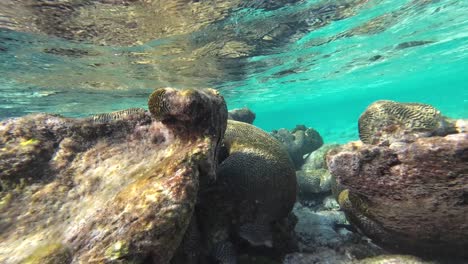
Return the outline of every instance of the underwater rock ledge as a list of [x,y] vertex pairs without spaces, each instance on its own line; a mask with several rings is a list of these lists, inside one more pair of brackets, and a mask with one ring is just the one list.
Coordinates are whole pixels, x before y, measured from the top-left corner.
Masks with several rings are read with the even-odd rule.
[[226,128],[227,110],[224,100],[215,90],[178,90],[168,88],[155,91],[149,99],[149,112],[142,110],[113,113],[95,118],[73,119],[44,114],[38,114],[2,121],[0,131],[0,263],[46,263],[56,260],[60,263],[123,262],[140,263],[147,260],[156,263],[168,263],[181,241],[193,213],[199,186],[215,176],[217,148]]

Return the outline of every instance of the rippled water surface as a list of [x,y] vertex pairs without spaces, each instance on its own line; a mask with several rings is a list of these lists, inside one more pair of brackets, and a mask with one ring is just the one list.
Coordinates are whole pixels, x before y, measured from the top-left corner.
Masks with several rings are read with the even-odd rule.
[[304,124],[316,128],[327,141],[343,142],[357,138],[357,119],[366,106],[376,99],[387,99],[429,103],[440,109],[444,114],[455,118],[468,117],[468,1],[393,0],[303,1],[293,0],[257,1],[120,0],[80,1],[74,0],[1,0],[0,8],[0,118],[19,116],[34,112],[48,112],[71,116],[82,116],[132,107],[144,107],[149,93],[156,87],[215,87],[224,95],[230,109],[247,106],[257,113],[255,124],[267,130]]

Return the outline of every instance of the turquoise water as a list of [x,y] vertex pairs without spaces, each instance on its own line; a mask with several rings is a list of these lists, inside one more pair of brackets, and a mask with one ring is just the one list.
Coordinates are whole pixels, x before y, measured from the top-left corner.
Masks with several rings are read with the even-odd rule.
[[[82,116],[132,107],[145,107],[148,94],[155,88],[167,86],[178,87],[215,87],[224,95],[230,109],[247,106],[257,113],[256,125],[268,131],[284,127],[291,128],[298,124],[304,124],[316,128],[327,142],[344,142],[357,139],[357,119],[368,104],[379,99],[428,103],[438,108],[446,115],[456,118],[468,117],[468,1],[382,1],[281,1],[290,3],[273,7],[265,7],[265,1],[252,1],[227,9],[220,18],[208,22],[190,32],[182,31],[158,38],[152,38],[141,20],[115,31],[101,31],[98,24],[92,36],[78,26],[74,27],[79,37],[67,35],[66,31],[45,31],[28,24],[35,20],[21,20],[14,4],[4,1],[0,14],[0,119],[36,112],[58,113],[67,116]],[[97,20],[93,22],[113,25],[112,16],[107,20]],[[126,40],[126,30],[133,33]]]

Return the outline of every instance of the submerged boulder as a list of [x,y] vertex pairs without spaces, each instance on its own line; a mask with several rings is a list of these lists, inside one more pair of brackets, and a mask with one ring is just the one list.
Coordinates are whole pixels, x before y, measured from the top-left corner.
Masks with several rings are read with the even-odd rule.
[[299,190],[299,197],[303,200],[310,200],[314,198],[317,194],[330,192],[331,188],[331,175],[328,170],[326,163],[326,154],[331,150],[339,146],[340,145],[334,144],[325,144],[318,149],[312,152],[306,159],[300,170],[296,172]]
[[338,202],[347,215],[349,221],[365,234],[382,246],[402,252],[423,255],[443,254],[449,256],[467,256],[468,240],[468,204],[467,200],[468,190],[468,134],[461,133],[444,136],[411,138],[401,137],[399,141],[395,139],[391,144],[377,146],[358,143],[349,143],[340,150],[328,155],[328,166],[339,187]]
[[192,216],[200,185],[214,179],[218,146],[226,128],[227,110],[223,98],[214,90],[178,90],[168,88],[156,90],[149,98],[149,112],[139,109],[127,110],[81,119],[70,119],[52,115],[38,114],[2,121],[0,127],[0,263],[41,263],[57,261],[61,263],[79,263],[140,262],[168,263],[182,239]]
[[252,124],[254,121],[256,117],[256,114],[248,108],[244,107],[245,108],[234,109],[228,112],[228,119],[247,123]]
[[283,144],[286,148],[296,168],[299,169],[303,165],[304,161],[304,155],[308,154],[320,148],[323,144],[323,140],[319,133],[315,129],[307,127],[303,125],[298,125],[290,131],[284,128],[277,130],[272,131],[271,135]]

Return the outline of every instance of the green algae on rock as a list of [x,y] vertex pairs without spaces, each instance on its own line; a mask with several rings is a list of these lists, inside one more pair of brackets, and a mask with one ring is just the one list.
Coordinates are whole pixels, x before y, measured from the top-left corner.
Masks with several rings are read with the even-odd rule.
[[[35,263],[50,262],[62,258],[71,263],[141,262],[150,260],[156,263],[168,263],[181,240],[192,216],[200,183],[215,176],[216,150],[226,127],[227,111],[223,98],[214,90],[177,90],[166,87],[164,99],[172,110],[162,117],[154,112],[129,111],[121,114],[101,118],[95,123],[92,118],[72,119],[43,114],[30,115],[19,118],[4,120],[0,125],[0,178],[1,184],[0,195],[2,203],[0,210],[0,263],[16,263],[28,261]],[[204,122],[194,122],[190,120],[208,120]]]
[[41,264],[45,263],[50,264],[63,264],[70,263],[72,259],[72,255],[71,254],[70,249],[59,243],[48,244],[38,248],[29,256],[22,262],[25,264]]

